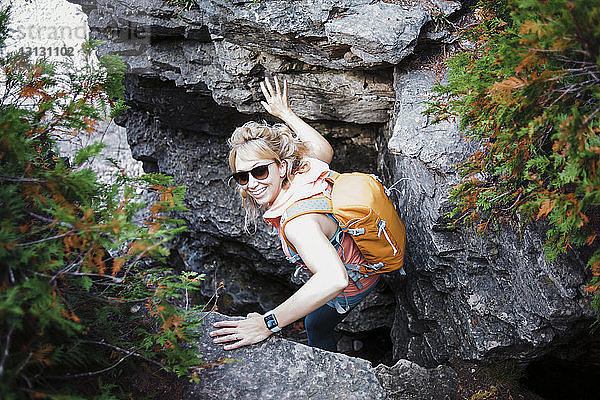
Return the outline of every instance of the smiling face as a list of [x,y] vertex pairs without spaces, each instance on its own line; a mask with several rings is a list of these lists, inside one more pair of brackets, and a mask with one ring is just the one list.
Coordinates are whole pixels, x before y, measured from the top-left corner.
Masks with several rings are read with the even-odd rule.
[[252,197],[258,205],[268,205],[274,202],[281,190],[285,175],[285,170],[284,166],[272,161],[275,160],[253,157],[245,157],[238,153],[235,158],[235,171],[250,171],[256,167],[268,164],[268,176],[263,179],[256,179],[250,172],[248,183],[242,186],[251,198]]

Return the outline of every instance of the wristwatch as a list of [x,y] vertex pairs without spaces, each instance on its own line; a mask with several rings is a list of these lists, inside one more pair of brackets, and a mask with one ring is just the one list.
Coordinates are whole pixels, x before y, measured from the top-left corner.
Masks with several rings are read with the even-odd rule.
[[272,310],[270,311],[269,311],[265,314],[264,319],[266,326],[268,329],[275,333],[280,331],[281,329],[278,325],[277,319],[276,318]]

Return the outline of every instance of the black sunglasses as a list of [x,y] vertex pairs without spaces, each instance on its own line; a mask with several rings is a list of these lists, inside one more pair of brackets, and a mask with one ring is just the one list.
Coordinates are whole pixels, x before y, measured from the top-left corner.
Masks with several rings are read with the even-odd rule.
[[275,161],[255,167],[249,171],[239,171],[231,175],[239,185],[246,185],[249,181],[249,174],[252,174],[253,177],[258,180],[262,180],[266,179],[269,175],[269,166],[275,162]]

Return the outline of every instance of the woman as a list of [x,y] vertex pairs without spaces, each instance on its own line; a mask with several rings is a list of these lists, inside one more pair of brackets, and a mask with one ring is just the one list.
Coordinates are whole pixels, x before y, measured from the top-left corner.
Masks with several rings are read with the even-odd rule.
[[[350,236],[342,233],[333,217],[327,214],[308,213],[289,220],[285,225],[285,236],[312,274],[309,280],[289,298],[276,308],[263,315],[252,313],[242,320],[216,322],[213,326],[218,329],[210,333],[215,343],[224,344],[224,350],[230,350],[260,342],[287,325],[304,316],[309,345],[332,351],[336,350],[334,328],[345,316],[348,311],[365,297],[374,287],[378,279],[377,275],[352,278],[360,281],[359,285],[349,279],[344,263],[363,264],[365,260]],[[286,123],[272,126],[251,122],[235,130],[229,142],[231,148],[229,162],[246,210],[246,224],[256,219],[259,207],[266,209],[263,219],[278,230],[284,251],[289,258],[289,247],[283,239],[280,224],[281,216],[288,206],[299,200],[328,191],[331,187],[324,179],[328,172],[333,153],[332,147],[324,137],[295,114],[290,108],[287,96],[287,81],[282,89],[276,77],[273,86],[267,77],[261,88],[267,102],[261,102],[266,110]],[[288,126],[294,131],[295,138]]]

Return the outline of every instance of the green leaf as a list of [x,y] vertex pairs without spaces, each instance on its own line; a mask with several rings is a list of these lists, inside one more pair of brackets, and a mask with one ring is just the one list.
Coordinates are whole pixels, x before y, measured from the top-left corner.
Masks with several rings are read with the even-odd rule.
[[87,292],[89,292],[93,285],[93,280],[88,276],[83,276],[80,281],[80,283],[83,289]]
[[96,142],[79,150],[78,150],[73,159],[73,165],[77,167],[80,166],[91,158],[98,156],[101,152],[106,146],[103,142]]

